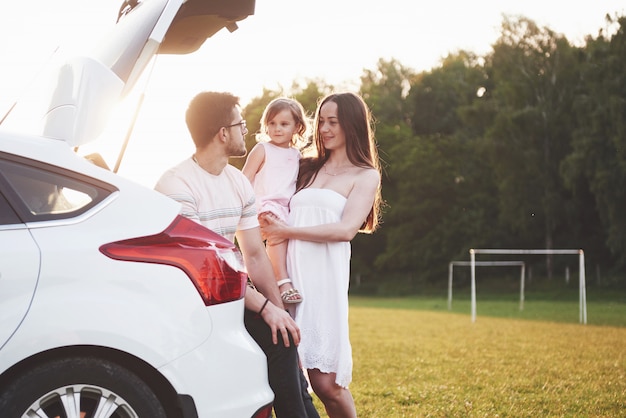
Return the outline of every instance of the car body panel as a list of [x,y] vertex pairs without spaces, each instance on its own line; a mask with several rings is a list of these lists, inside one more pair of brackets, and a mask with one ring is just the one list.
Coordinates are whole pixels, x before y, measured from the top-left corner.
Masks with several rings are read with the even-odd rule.
[[[233,303],[217,305],[210,310],[215,316],[236,318],[240,322],[236,324],[213,321],[213,334],[211,339],[207,339],[201,347],[178,358],[160,369],[178,388],[182,388],[182,393],[194,394],[194,399],[199,411],[211,411],[210,415],[199,416],[234,417],[252,416],[252,406],[265,405],[275,397],[268,385],[258,383],[256,376],[267,374],[267,363],[257,361],[256,354],[259,349],[257,345],[246,332],[242,332],[243,322],[242,310],[243,300]],[[243,369],[248,371],[250,379],[242,379],[240,374],[234,371]],[[210,358],[211,365],[202,372],[197,365],[207,363]],[[183,382],[177,382],[177,376],[184,376],[194,379]],[[217,409],[215,399],[221,400]],[[230,346],[224,347],[224,341],[228,341]],[[219,379],[211,378],[218,375]]]
[[28,310],[37,282],[40,263],[38,247],[26,227],[22,224],[21,228],[0,230],[0,325],[0,350],[24,318]]

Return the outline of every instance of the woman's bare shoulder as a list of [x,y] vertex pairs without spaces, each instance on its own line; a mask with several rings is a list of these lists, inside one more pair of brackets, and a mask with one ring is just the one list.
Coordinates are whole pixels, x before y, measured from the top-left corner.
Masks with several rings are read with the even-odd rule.
[[372,192],[378,188],[380,184],[380,174],[377,169],[366,167],[359,167],[353,171],[351,178],[351,185],[349,195],[356,191],[358,194],[363,193],[368,194]]
[[357,180],[361,180],[368,183],[373,182],[380,182],[381,177],[380,173],[377,169],[370,167],[358,167],[355,173]]

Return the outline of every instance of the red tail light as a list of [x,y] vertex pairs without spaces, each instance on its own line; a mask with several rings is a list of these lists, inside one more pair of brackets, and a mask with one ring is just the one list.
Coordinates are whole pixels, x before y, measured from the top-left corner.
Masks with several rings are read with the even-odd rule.
[[181,216],[177,216],[173,223],[163,232],[155,235],[124,240],[107,244],[101,246],[100,251],[107,256],[115,260],[164,264],[178,267],[186,273],[195,285],[207,306],[238,300],[243,297],[246,289],[247,276],[242,260],[241,254],[234,244],[221,236],[195,222]]
[[258,410],[252,417],[253,418],[270,418],[272,415],[272,411],[273,405],[269,404]]

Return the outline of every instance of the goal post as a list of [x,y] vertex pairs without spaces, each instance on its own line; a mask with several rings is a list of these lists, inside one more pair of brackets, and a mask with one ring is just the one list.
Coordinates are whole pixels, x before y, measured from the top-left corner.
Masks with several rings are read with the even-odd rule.
[[[520,303],[519,310],[523,310],[524,306],[525,270],[525,262],[521,261],[476,261],[474,266],[520,266]],[[453,278],[454,266],[472,266],[471,261],[452,261],[449,263],[448,278],[448,310],[452,309]]]
[[567,249],[481,249],[470,249],[471,281],[471,312],[472,322],[476,321],[476,291],[475,268],[478,262],[475,260],[476,254],[500,254],[513,255],[536,254],[579,254],[579,322],[583,324],[587,323],[586,293],[585,276],[585,270],[584,251],[581,249],[577,250]]

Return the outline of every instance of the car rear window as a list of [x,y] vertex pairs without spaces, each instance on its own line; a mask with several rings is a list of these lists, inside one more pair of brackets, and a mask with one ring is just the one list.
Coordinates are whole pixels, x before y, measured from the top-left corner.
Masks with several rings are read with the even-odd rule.
[[83,175],[26,159],[20,160],[9,160],[0,158],[0,175],[2,182],[3,193],[10,204],[23,222],[30,222],[71,218],[80,215],[96,205],[116,190],[114,187]]

